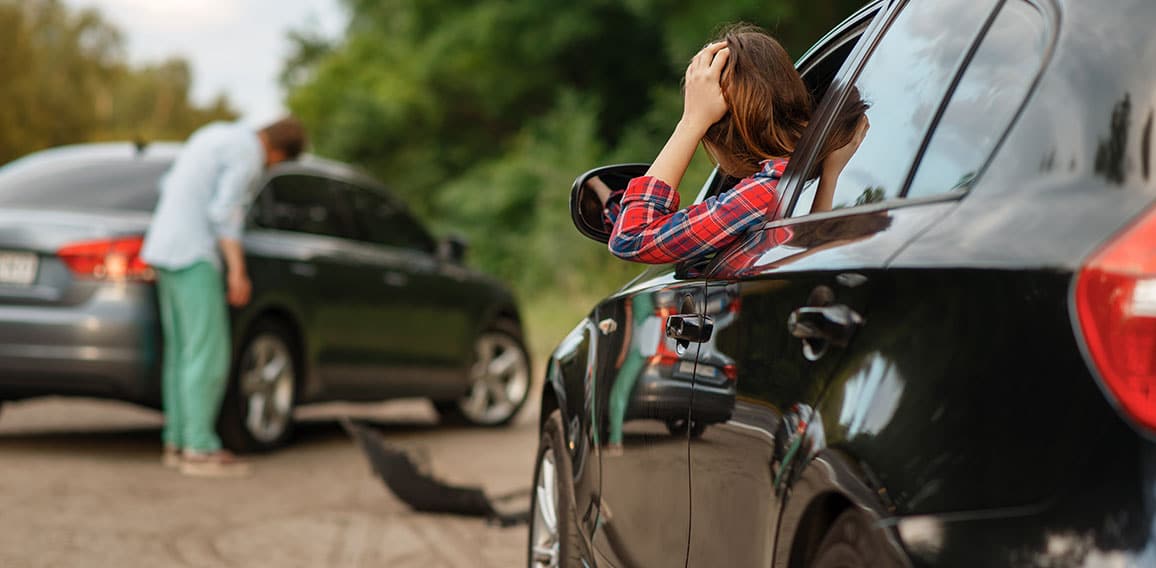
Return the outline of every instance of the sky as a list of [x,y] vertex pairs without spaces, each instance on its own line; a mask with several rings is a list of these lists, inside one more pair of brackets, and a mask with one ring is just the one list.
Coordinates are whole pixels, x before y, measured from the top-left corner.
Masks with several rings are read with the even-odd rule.
[[96,8],[123,33],[130,62],[139,63],[157,62],[173,56],[182,56],[191,63],[194,76],[193,100],[205,104],[221,93],[226,94],[245,122],[257,126],[276,119],[284,113],[283,93],[278,83],[282,63],[289,54],[288,31],[296,29],[314,30],[328,37],[338,37],[345,27],[346,17],[339,0],[66,0],[67,4],[76,7]]

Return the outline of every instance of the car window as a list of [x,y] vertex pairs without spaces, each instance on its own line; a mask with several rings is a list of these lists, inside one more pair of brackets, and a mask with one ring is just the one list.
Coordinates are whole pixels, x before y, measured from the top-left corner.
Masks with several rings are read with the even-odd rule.
[[338,194],[329,179],[309,175],[291,174],[276,177],[271,180],[267,189],[269,194],[257,223],[268,228],[319,235],[349,238],[353,237],[353,229],[347,218]]
[[[853,84],[860,97],[870,106],[867,112],[870,128],[858,150],[847,164],[837,182],[831,202],[831,209],[859,206],[899,197],[924,139],[959,68],[991,12],[997,0],[945,0],[941,2],[910,2],[899,13],[867,60]],[[804,187],[794,207],[792,217],[811,213],[818,183],[813,178]]]
[[1024,100],[1040,67],[1048,42],[1047,30],[1043,16],[1033,5],[1022,1],[1012,1],[1005,4],[982,41],[958,84],[934,132],[914,178],[907,191],[907,197],[918,197],[967,188],[979,172]]
[[[804,54],[805,61],[799,69],[803,80],[815,101],[821,100],[832,82],[854,49],[859,40],[867,29],[871,19],[875,14],[871,13],[858,25],[823,45],[813,48],[819,53],[813,57]],[[734,187],[741,180],[724,174],[716,168],[717,175],[712,175],[707,182],[709,186],[705,192],[700,194],[700,200],[710,196],[718,195]]]
[[354,186],[348,186],[353,197],[354,212],[360,233],[366,241],[377,244],[423,251],[429,253],[434,251],[435,245],[433,240],[422,226],[406,212],[403,205],[376,191]]

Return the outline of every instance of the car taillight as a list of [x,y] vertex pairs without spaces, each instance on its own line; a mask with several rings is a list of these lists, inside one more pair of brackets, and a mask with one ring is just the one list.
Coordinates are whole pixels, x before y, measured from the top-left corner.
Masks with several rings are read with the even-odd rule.
[[1125,414],[1142,426],[1156,431],[1156,209],[1145,214],[1143,218],[1116,236],[1090,258],[1077,277],[1075,295],[1077,315],[1090,357],[1104,384]]
[[67,245],[58,250],[57,255],[76,276],[88,279],[120,281],[130,280],[137,281],[152,281],[155,277],[153,270],[139,257],[143,241],[143,236],[126,237],[82,242]]

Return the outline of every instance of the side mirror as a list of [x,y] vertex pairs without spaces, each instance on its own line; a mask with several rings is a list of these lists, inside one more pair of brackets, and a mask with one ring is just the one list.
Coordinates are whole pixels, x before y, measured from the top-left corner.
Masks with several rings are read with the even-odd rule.
[[603,213],[605,205],[605,194],[625,189],[631,179],[644,175],[651,165],[642,163],[605,166],[588,171],[577,178],[571,188],[570,206],[572,219],[578,231],[588,238],[603,243],[609,242],[612,227],[606,221]]
[[466,253],[468,249],[468,242],[463,236],[456,234],[452,234],[438,241],[437,253],[437,257],[444,262],[460,265],[464,264]]

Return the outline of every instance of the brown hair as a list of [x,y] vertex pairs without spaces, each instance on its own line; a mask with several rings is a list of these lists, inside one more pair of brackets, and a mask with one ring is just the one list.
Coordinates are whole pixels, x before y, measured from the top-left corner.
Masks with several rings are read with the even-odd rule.
[[[736,24],[724,29],[717,40],[727,42],[730,54],[720,80],[720,84],[729,109],[725,116],[709,128],[703,140],[723,171],[733,177],[747,177],[759,171],[761,161],[772,158],[789,157],[794,151],[812,115],[814,100],[785,49],[763,29],[749,24]],[[835,121],[816,163],[820,164],[832,151],[850,143],[859,119],[868,106],[859,97],[857,89],[853,89],[852,96]]]
[[265,127],[260,131],[270,147],[280,150],[284,153],[286,159],[293,160],[297,158],[303,150],[306,144],[306,136],[304,128],[300,121],[293,117],[286,117]]
[[738,24],[724,30],[718,40],[727,42],[730,54],[720,82],[730,112],[707,130],[704,141],[725,173],[734,177],[748,177],[759,170],[759,162],[772,158],[789,156],[794,150],[811,115],[812,103],[810,94],[785,49],[772,37],[760,28],[747,24]]

